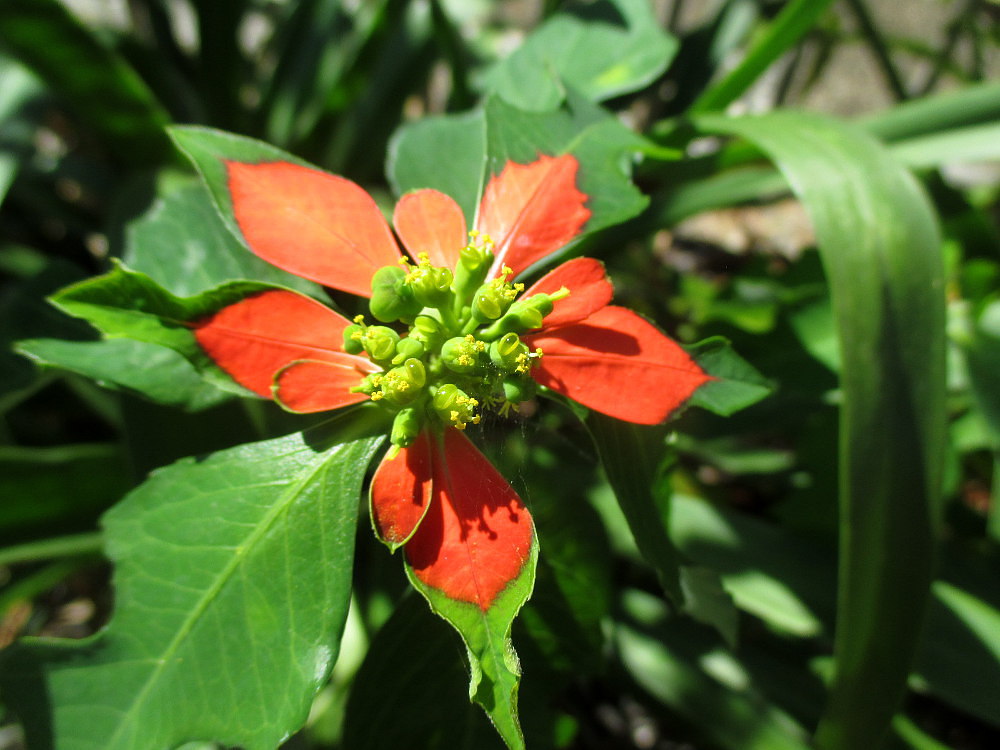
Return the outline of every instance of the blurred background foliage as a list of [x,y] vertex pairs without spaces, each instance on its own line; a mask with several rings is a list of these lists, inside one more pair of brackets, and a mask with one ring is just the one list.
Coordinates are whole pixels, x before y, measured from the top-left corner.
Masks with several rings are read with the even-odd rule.
[[[491,93],[524,110],[551,111],[568,96],[605,107],[637,134],[635,180],[650,202],[639,217],[589,238],[585,250],[606,262],[620,303],[640,311],[687,344],[721,335],[760,373],[745,379],[771,395],[728,419],[693,407],[671,424],[646,478],[680,557],[691,618],[673,612],[615,497],[631,491],[570,412],[549,406],[510,434],[487,430],[496,462],[516,483],[535,513],[543,545],[536,592],[513,632],[524,670],[520,710],[530,748],[801,748],[824,716],[823,746],[840,748],[829,727],[845,720],[825,705],[838,607],[838,545],[850,523],[838,509],[839,412],[845,404],[830,242],[861,243],[849,226],[833,238],[839,217],[795,185],[825,168],[719,120],[720,116],[792,108],[828,115],[883,145],[887,158],[914,171],[934,205],[947,306],[947,435],[939,442],[943,484],[934,548],[871,548],[853,555],[877,577],[883,555],[896,555],[896,567],[936,565],[925,624],[919,608],[878,620],[887,650],[900,627],[899,664],[913,667],[887,742],[895,748],[988,748],[1000,745],[1000,246],[1000,5],[991,0],[789,0],[559,2],[462,0],[0,0],[0,647],[25,634],[82,637],[108,621],[112,597],[97,518],[153,469],[179,458],[299,429],[302,422],[262,403],[239,403],[199,381],[176,355],[132,342],[96,342],[97,333],[46,304],[45,295],[123,260],[180,294],[192,294],[225,277],[267,278],[272,271],[241,255],[163,129],[169,123],[203,124],[262,139],[363,185],[388,207],[393,190],[411,183],[393,155],[423,141],[419,124],[444,114],[460,140],[466,113]],[[349,626],[333,678],[289,748],[492,747],[499,743],[479,709],[467,703],[461,645],[406,589],[401,572],[361,525]],[[822,129],[814,121],[773,120],[777,140]],[[463,179],[459,162],[449,173],[447,142],[431,149],[443,182]],[[17,718],[5,715],[0,748],[19,747]],[[856,609],[857,622],[882,616]]]

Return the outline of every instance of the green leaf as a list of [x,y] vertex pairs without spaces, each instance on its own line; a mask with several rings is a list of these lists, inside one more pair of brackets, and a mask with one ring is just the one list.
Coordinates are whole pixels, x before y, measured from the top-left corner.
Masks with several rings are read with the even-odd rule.
[[782,9],[776,18],[756,40],[741,62],[726,73],[724,77],[701,94],[690,109],[691,114],[722,110],[742,95],[758,77],[805,35],[831,3],[831,0],[791,0]]
[[489,88],[508,102],[525,110],[544,111],[556,108],[563,99],[563,80],[591,101],[601,101],[642,88],[652,82],[664,71],[676,52],[678,45],[676,39],[660,30],[649,3],[644,0],[618,0],[602,5],[613,13],[622,13],[624,23],[613,23],[603,20],[585,20],[566,13],[556,14],[531,33],[520,47],[491,71],[488,78]]
[[984,582],[992,597],[991,601],[959,586],[958,575],[953,581],[938,580],[933,585],[934,597],[928,620],[928,625],[917,663],[918,684],[962,711],[970,713],[995,726],[1000,726],[1000,718],[995,707],[1000,704],[1000,616],[995,593],[995,570],[990,570]]
[[840,354],[832,306],[829,297],[823,297],[789,312],[788,321],[800,343],[807,352],[833,372],[840,372]]
[[715,379],[699,388],[687,403],[691,406],[697,406],[723,416],[728,416],[761,400],[773,392],[774,388],[757,370],[733,351],[729,342],[721,337],[713,337],[686,348],[701,368]]
[[488,610],[484,611],[477,605],[456,600],[419,580],[407,564],[406,570],[411,583],[427,600],[433,612],[447,621],[459,632],[466,647],[471,670],[469,696],[484,709],[499,734],[511,750],[524,750],[525,744],[518,716],[517,697],[521,671],[519,661],[511,643],[510,632],[514,618],[532,592],[538,556],[537,538],[533,536],[529,558],[525,562],[521,572],[495,599]]
[[135,393],[158,403],[186,408],[191,411],[199,411],[215,405],[229,397],[227,393],[205,381],[185,358],[175,351],[150,343],[125,339],[113,339],[81,342],[56,339],[30,339],[18,342],[16,350],[42,367],[53,367],[83,375],[95,381],[103,387]]
[[[473,225],[484,186],[484,161],[486,150],[486,119],[482,109],[467,113],[426,118],[401,127],[391,139],[387,158],[386,173],[395,193],[401,195],[409,191],[424,188],[433,188],[451,196],[462,208],[469,226]],[[445,158],[448,169],[440,168]]]
[[[642,592],[627,589],[622,597],[626,616],[616,629],[617,646],[624,666],[639,685],[698,730],[712,746],[731,750],[807,750],[810,746],[802,729],[790,717],[764,698],[732,655],[705,637],[706,631],[683,619],[668,620],[668,609],[662,601]],[[714,668],[709,672],[705,664],[712,664]]]
[[[573,154],[580,162],[579,187],[588,196],[587,205],[592,214],[585,227],[586,234],[619,223],[640,213],[648,201],[630,181],[631,154],[644,146],[644,141],[626,128],[614,117],[571,93],[565,106],[558,111],[541,113],[519,109],[494,96],[488,99],[482,111],[468,115],[431,118],[403,127],[394,138],[387,166],[390,181],[398,192],[431,186],[451,195],[462,207],[468,219],[475,216],[481,192],[488,176],[499,172],[507,162],[530,163],[541,153],[552,155]],[[443,162],[450,166],[445,171],[439,167]]]
[[326,680],[335,660],[349,602],[354,538],[362,478],[381,438],[361,437],[348,415],[317,431],[234,448],[199,459],[186,459],[157,472],[104,518],[109,554],[116,564],[116,613],[106,630],[82,642],[30,639],[6,654],[2,677],[5,700],[18,711],[33,747],[131,749],[173,746],[192,739],[211,739],[253,750],[271,750],[305,721],[313,695]]
[[126,224],[123,260],[133,270],[146,274],[172,293],[181,296],[195,295],[229,281],[247,279],[284,286],[314,296],[321,296],[320,286],[284,271],[256,257],[227,229],[213,206],[209,191],[200,180],[185,177],[168,180],[160,189],[158,197],[144,214]]
[[939,232],[931,206],[915,180],[869,136],[851,126],[803,113],[779,112],[755,118],[706,118],[700,123],[709,130],[741,135],[771,155],[812,218],[830,287],[840,345],[842,403],[840,441],[841,550],[835,676],[827,709],[816,736],[819,748],[874,747],[884,735],[904,691],[929,594],[941,482],[941,458],[944,454],[944,288]]
[[[67,313],[85,319],[109,338],[125,338],[169,348],[181,354],[200,372],[216,386],[243,395],[248,394],[217,366],[198,345],[191,328],[191,323],[247,296],[274,287],[249,281],[231,282],[196,296],[180,298],[162,288],[145,275],[130,270],[119,264],[109,273],[68,287],[52,297],[53,303]],[[156,384],[156,378],[135,378],[126,375],[117,377],[116,382],[129,378],[134,385],[140,381]]]
[[0,55],[0,78],[5,82],[0,94],[0,129],[3,133],[3,138],[0,142],[0,205],[4,199],[22,165],[32,152],[34,136],[42,118],[42,108],[35,105],[43,90],[40,82],[24,67]]
[[892,108],[865,118],[862,123],[867,130],[881,139],[892,142],[958,128],[993,122],[1000,116],[1000,82],[985,82],[932,96],[920,98],[901,103]]
[[680,568],[681,584],[685,599],[684,611],[697,621],[712,627],[719,633],[728,647],[735,648],[737,644],[739,614],[735,606],[733,598],[725,589],[718,573],[710,568],[686,565]]
[[92,443],[88,444],[41,448],[0,446],[0,494],[5,500],[0,506],[0,528],[8,540],[25,531],[42,531],[50,535],[61,528],[83,528],[92,526],[100,512],[109,507],[128,489],[126,462],[119,446]]
[[680,607],[684,602],[677,552],[669,535],[665,521],[667,509],[659,507],[659,497],[667,494],[655,492],[656,486],[662,483],[663,465],[666,459],[665,430],[661,427],[646,427],[625,422],[593,412],[587,417],[586,425],[594,441],[603,466],[639,551],[655,571],[661,585],[675,606]]
[[352,686],[346,709],[343,742],[344,747],[371,750],[394,750],[411,747],[426,750],[483,750],[502,747],[501,741],[480,710],[468,701],[467,670],[453,634],[445,624],[431,614],[423,600],[417,596],[405,597],[372,642]]
[[139,166],[160,162],[169,157],[170,147],[163,130],[169,119],[166,112],[135,71],[125,60],[103,44],[57,0],[3,0],[0,4],[0,25],[4,47],[31,69],[67,103],[103,139],[111,154],[119,160]]
[[896,142],[892,148],[892,155],[911,168],[929,168],[947,164],[976,164],[986,161],[995,161],[1000,159],[1000,124],[994,123],[985,124],[943,131]]
[[[602,624],[610,614],[613,587],[612,574],[613,563],[608,538],[598,515],[589,505],[579,503],[579,496],[562,472],[539,470],[535,464],[529,492],[545,499],[531,508],[543,553],[540,557],[532,596],[520,613],[519,624],[530,637],[532,646],[540,655],[531,662],[547,672],[543,675],[527,675],[542,678],[547,685],[557,681],[557,676],[579,679],[582,675],[599,673],[603,667],[602,655],[604,643]],[[523,655],[527,645],[518,645]]]
[[718,572],[725,586],[739,608],[760,618],[778,631],[802,637],[814,637],[826,633],[825,621],[832,618],[832,601],[829,595],[833,588],[834,575],[826,550],[792,535],[782,528],[753,517],[718,507],[706,501],[675,494],[670,509],[670,525],[672,537],[683,555],[698,564]]
[[60,259],[47,258],[40,253],[24,248],[10,247],[0,250],[0,272],[14,278],[5,283],[3,293],[0,297],[0,411],[5,410],[40,386],[41,381],[28,361],[13,351],[14,342],[21,338],[55,336],[66,339],[90,338],[94,334],[85,324],[61,313],[45,301],[45,296],[81,278],[83,274],[79,269]]
[[1000,541],[1000,373],[1000,301],[993,300],[983,307],[976,320],[966,320],[959,344],[960,349],[964,356],[968,373],[969,387],[976,413],[981,416],[988,432],[987,445],[993,453],[993,483],[987,530],[994,540]]

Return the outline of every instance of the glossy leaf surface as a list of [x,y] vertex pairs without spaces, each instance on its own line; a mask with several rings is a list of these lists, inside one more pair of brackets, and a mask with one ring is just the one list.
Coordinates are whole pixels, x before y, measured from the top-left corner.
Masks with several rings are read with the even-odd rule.
[[223,222],[236,239],[245,245],[246,241],[235,218],[226,162],[231,161],[250,164],[265,163],[283,163],[312,168],[308,163],[283,150],[257,140],[210,128],[191,126],[172,126],[168,132],[175,145],[191,162],[202,178],[211,195],[213,201]]
[[[437,190],[453,198],[461,207],[468,226],[472,226],[478,210],[480,196],[485,184],[484,155],[486,151],[486,119],[483,111],[478,110],[465,114],[440,116],[409,123],[398,130],[390,144],[386,172],[390,183],[399,196],[413,190],[429,188]],[[446,159],[449,169],[440,169],[440,164]]]
[[79,374],[94,380],[106,388],[135,393],[154,402],[197,411],[213,406],[228,398],[228,394],[203,379],[188,360],[175,351],[150,343],[125,339],[110,339],[99,341],[70,341],[54,339],[29,339],[18,342],[17,350],[42,368],[54,368]]
[[69,287],[52,298],[53,303],[70,314],[85,319],[97,328],[108,338],[125,338],[166,347],[180,353],[216,385],[241,393],[246,393],[208,357],[198,343],[193,328],[195,322],[262,292],[274,293],[273,287],[252,282],[233,282],[195,297],[180,298],[163,289],[146,276],[118,266],[110,273]]
[[157,195],[146,211],[125,226],[122,259],[127,266],[149,276],[172,293],[180,296],[195,295],[232,280],[248,279],[285,286],[315,296],[323,294],[317,285],[280,269],[256,257],[229,231],[212,202],[211,194],[203,182],[196,177],[164,178],[157,187]]
[[[6,655],[3,673],[8,697],[28,720],[28,735],[34,747],[124,749],[174,746],[194,738],[211,739],[256,750],[270,750],[306,718],[313,694],[323,684],[334,662],[349,600],[358,495],[367,464],[380,438],[349,438],[350,424],[343,420],[324,433],[316,432],[233,448],[198,461],[189,458],[157,473],[105,517],[109,554],[116,563],[117,610],[107,630],[82,643],[35,640]],[[10,688],[32,684],[32,691]]]

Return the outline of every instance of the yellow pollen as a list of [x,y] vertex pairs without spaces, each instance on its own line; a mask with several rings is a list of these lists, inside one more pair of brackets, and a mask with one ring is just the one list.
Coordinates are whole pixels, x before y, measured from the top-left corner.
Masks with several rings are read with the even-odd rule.
[[364,316],[360,314],[353,318],[353,322],[357,324],[362,324],[364,320]]
[[381,391],[374,391],[370,397],[372,401],[379,401],[384,397],[384,393]]

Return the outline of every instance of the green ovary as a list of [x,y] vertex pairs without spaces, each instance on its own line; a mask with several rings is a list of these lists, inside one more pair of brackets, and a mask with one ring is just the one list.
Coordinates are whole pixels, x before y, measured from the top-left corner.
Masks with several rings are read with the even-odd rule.
[[493,262],[492,242],[487,235],[470,233],[470,242],[461,252],[456,270],[433,266],[423,253],[415,266],[403,260],[400,265],[385,267],[374,275],[370,312],[382,325],[366,325],[361,315],[344,332],[344,350],[352,354],[364,353],[384,370],[366,376],[352,391],[362,393],[394,414],[391,442],[400,448],[409,445],[427,424],[460,428],[480,422],[482,409],[489,408],[504,416],[535,395],[536,387],[529,373],[542,351],[530,352],[519,335],[539,327],[555,301],[569,294],[567,290],[517,300],[524,286],[507,281],[512,272],[506,266],[498,278],[485,282],[486,273]]

